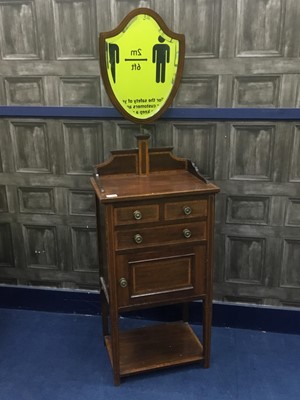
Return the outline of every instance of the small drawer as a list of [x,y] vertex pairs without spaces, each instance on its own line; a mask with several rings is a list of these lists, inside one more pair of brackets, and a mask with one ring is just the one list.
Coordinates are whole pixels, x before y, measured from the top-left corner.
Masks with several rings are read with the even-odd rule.
[[159,205],[155,204],[143,205],[139,204],[135,206],[121,207],[115,207],[114,212],[115,225],[125,225],[129,224],[153,222],[159,221]]
[[137,249],[152,246],[171,244],[176,244],[193,242],[203,240],[205,240],[207,236],[206,227],[206,221],[202,221],[200,222],[192,222],[181,224],[163,226],[151,228],[134,229],[121,231],[116,232],[116,244],[117,250],[133,249]]
[[184,218],[207,217],[207,212],[208,204],[207,199],[200,199],[198,200],[189,200],[177,202],[171,202],[165,203],[164,212],[165,220],[175,220]]

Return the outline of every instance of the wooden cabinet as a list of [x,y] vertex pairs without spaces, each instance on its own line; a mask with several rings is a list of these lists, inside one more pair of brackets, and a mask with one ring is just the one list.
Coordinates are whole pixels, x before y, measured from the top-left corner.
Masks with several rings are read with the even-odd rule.
[[[214,209],[214,196],[219,190],[215,185],[206,182],[199,174],[196,168],[187,160],[175,157],[169,149],[148,149],[147,140],[144,136],[139,138],[138,149],[134,150],[112,152],[112,158],[107,162],[96,166],[96,175],[91,179],[96,196],[97,222],[98,232],[103,333],[113,368],[115,385],[120,383],[120,377],[144,371],[203,360],[204,366],[209,367],[212,295],[212,265]],[[125,331],[119,330],[119,313],[136,309],[179,303],[185,304],[194,300],[203,300],[203,329],[201,342],[184,317],[181,321],[174,323],[155,324],[149,327]]]

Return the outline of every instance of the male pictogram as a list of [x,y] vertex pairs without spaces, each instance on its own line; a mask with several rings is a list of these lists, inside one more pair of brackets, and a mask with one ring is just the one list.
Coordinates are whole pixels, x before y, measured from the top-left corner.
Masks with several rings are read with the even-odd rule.
[[152,62],[157,64],[156,65],[156,82],[159,83],[164,83],[165,81],[165,77],[166,63],[169,63],[170,59],[170,49],[169,45],[165,44],[164,45],[165,40],[162,36],[158,36],[158,40],[160,43],[153,46],[152,57]]

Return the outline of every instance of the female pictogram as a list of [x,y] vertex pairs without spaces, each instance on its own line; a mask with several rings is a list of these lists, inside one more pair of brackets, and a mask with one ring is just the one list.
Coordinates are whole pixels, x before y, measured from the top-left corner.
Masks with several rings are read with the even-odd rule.
[[109,46],[109,63],[111,67],[111,72],[114,83],[116,82],[116,64],[120,63],[119,62],[119,46],[116,44],[110,43]]

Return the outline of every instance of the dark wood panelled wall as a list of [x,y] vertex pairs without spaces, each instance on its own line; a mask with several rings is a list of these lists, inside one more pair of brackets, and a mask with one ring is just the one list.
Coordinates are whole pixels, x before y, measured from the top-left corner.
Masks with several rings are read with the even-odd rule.
[[[300,106],[300,2],[296,0],[184,0],[147,1],[105,0],[0,0],[0,105],[63,106],[111,106],[100,79],[97,41],[98,33],[113,29],[129,11],[138,7],[148,7],[158,12],[171,29],[186,35],[186,53],[183,80],[172,107],[294,108]],[[145,128],[151,135],[150,147],[174,146],[174,154],[193,160],[205,176],[221,188],[216,204],[214,298],[220,300],[273,305],[300,306],[300,121],[179,121],[162,119]],[[94,198],[90,182],[93,166],[109,158],[110,150],[136,147],[135,136],[140,127],[124,120],[44,119],[0,118],[0,282],[6,284],[82,289],[98,289],[98,274]]]

